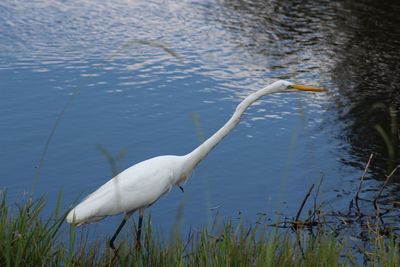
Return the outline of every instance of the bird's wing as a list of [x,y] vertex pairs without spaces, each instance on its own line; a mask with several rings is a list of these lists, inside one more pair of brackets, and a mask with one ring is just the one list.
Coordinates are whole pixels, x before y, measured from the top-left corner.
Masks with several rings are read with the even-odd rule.
[[113,183],[114,188],[113,192],[115,195],[115,201],[122,206],[124,211],[130,211],[149,206],[159,199],[163,195],[171,190],[172,186],[171,180],[173,173],[169,168],[158,168],[151,170],[146,170],[146,174],[138,175],[134,177],[128,172],[121,173],[121,176],[116,179]]
[[113,178],[87,197],[79,204],[75,208],[71,210],[67,217],[67,220],[76,224],[90,223],[100,220],[106,216],[114,215],[124,212],[128,212],[147,207],[154,203],[158,199],[172,188],[171,180],[173,173],[169,168],[149,168],[145,165],[134,165]]

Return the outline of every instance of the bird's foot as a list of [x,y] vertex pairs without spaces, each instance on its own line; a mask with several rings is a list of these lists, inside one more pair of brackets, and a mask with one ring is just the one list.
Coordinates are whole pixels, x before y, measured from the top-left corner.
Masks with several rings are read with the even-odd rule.
[[180,189],[183,193],[184,191],[184,190],[182,186],[179,186]]
[[115,247],[113,241],[115,240],[110,240],[109,243],[110,248],[114,251],[115,254],[117,254],[117,249]]
[[141,242],[140,241],[136,241],[135,244],[135,249],[138,251],[142,250],[141,249]]
[[119,261],[119,257],[118,252],[119,248],[117,249],[111,241],[109,244],[111,249],[113,250],[114,254],[114,256],[111,261],[112,265],[113,265],[117,262],[115,261]]

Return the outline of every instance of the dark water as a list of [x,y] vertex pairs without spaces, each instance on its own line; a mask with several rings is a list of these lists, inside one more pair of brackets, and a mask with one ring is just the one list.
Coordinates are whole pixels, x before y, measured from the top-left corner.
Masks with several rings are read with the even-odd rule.
[[[174,224],[179,205],[183,204],[183,225],[204,225],[217,210],[224,218],[242,213],[247,221],[254,222],[260,212],[272,218],[276,210],[293,217],[310,185],[324,178],[320,197],[332,207],[345,209],[356,191],[368,157],[374,154],[361,195],[367,199],[373,199],[388,173],[399,163],[400,43],[400,5],[395,1],[223,1],[184,2],[178,1],[5,1],[0,2],[0,86],[1,90],[0,121],[0,187],[7,189],[9,198],[16,201],[27,191],[46,196],[49,212],[54,207],[59,191],[63,191],[63,209],[95,189],[110,178],[115,168],[122,170],[140,161],[158,155],[187,153],[223,125],[239,102],[248,94],[277,79],[284,79],[329,88],[328,94],[278,94],[267,97],[249,109],[235,131],[219,145],[197,169],[186,185],[184,194],[175,189],[149,209],[154,224],[168,231]],[[400,199],[399,184],[400,175],[396,173],[382,196],[388,204]],[[120,218],[110,218],[99,223],[97,227],[111,233]],[[114,167],[106,157],[111,155],[117,160]]]

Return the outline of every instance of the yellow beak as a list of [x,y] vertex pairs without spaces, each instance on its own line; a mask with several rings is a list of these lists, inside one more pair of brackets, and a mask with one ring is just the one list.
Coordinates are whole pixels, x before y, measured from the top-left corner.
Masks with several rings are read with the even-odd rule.
[[326,89],[315,87],[303,85],[295,84],[291,85],[288,87],[302,91],[308,91],[319,92],[323,92],[327,91]]

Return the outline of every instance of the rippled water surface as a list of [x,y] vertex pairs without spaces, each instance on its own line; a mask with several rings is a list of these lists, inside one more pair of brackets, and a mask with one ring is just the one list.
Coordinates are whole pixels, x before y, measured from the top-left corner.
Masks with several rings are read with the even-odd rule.
[[[362,194],[367,199],[372,199],[388,173],[398,162],[399,143],[398,116],[399,103],[400,35],[399,5],[395,0],[378,4],[372,1],[298,1],[124,1],[15,1],[0,1],[0,86],[1,90],[0,121],[0,186],[7,189],[9,198],[19,199],[25,191],[46,195],[49,211],[54,206],[59,192],[63,191],[63,208],[86,195],[108,180],[118,170],[122,170],[142,160],[158,155],[187,153],[222,126],[245,96],[278,78],[329,88],[326,94],[276,94],[264,98],[249,109],[238,126],[198,167],[186,185],[184,194],[177,188],[149,209],[154,223],[168,231],[174,224],[179,205],[183,203],[183,221],[186,226],[203,224],[217,211],[225,217],[236,216],[239,212],[252,223],[261,212],[273,219],[276,210],[293,217],[310,185],[323,179],[321,196],[329,205],[345,209],[358,187],[358,182],[370,153],[375,153]],[[394,175],[385,195],[386,202],[400,199],[398,175]],[[101,222],[97,227],[112,231],[120,218],[111,218]]]

